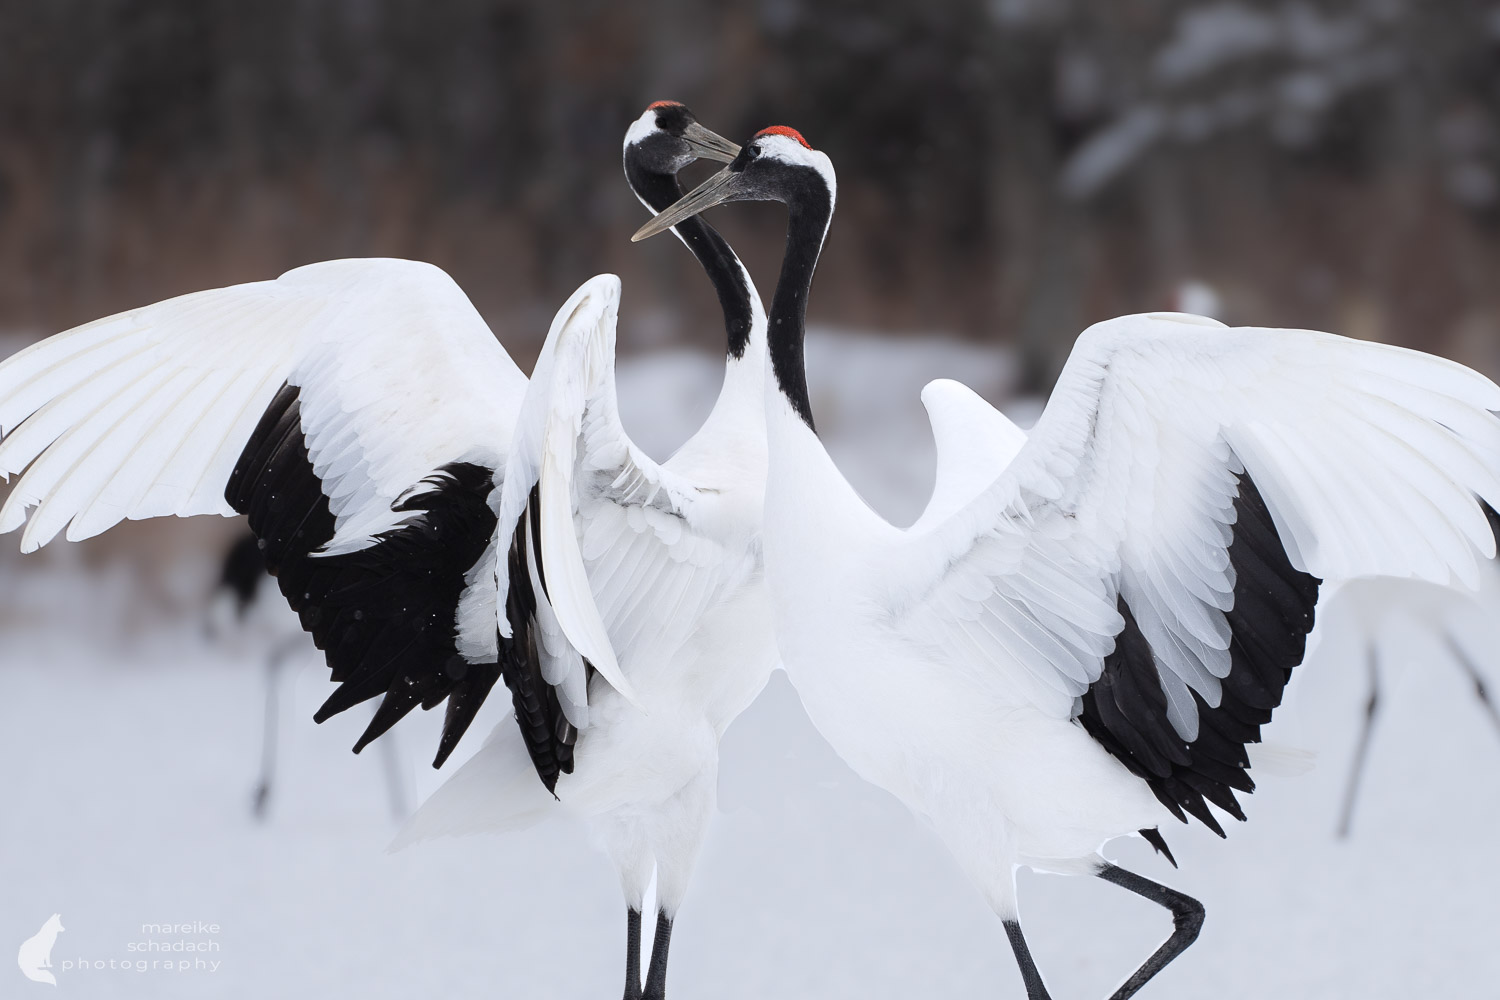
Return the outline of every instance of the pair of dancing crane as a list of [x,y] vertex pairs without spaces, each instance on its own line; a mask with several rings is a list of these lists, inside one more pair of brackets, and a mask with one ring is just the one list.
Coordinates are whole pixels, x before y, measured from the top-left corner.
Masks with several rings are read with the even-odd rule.
[[[23,473],[0,512],[0,531],[23,527],[22,548],[91,536],[128,517],[245,513],[271,570],[340,682],[316,719],[383,697],[357,751],[418,705],[447,707],[435,765],[447,759],[497,680],[509,690],[515,714],[415,815],[402,839],[521,827],[564,809],[592,825],[618,869],[629,917],[625,997],[664,997],[669,939],[714,809],[719,738],[783,662],[814,725],[859,775],[891,792],[931,824],[1001,919],[1031,999],[1048,996],[1017,919],[1016,868],[1099,876],[1170,910],[1171,936],[1113,995],[1129,998],[1195,939],[1205,912],[1196,900],[1105,861],[1102,844],[1137,832],[1170,858],[1162,827],[1192,817],[1223,835],[1216,810],[1244,819],[1236,794],[1253,791],[1248,755],[1303,655],[1321,593],[1337,582],[1380,575],[1472,589],[1495,552],[1500,479],[1500,388],[1462,365],[1421,353],[1309,331],[1233,328],[1186,314],[1135,315],[1096,324],[1080,336],[1038,425],[1026,434],[956,382],[924,389],[938,450],[937,485],[921,518],[898,530],[865,506],[818,442],[803,368],[804,311],[837,194],[833,163],[789,127],[766,128],[741,148],[707,130],[679,103],[652,104],[625,134],[625,177],[655,217],[636,238],[672,229],[701,263],[722,304],[728,345],[723,390],[701,430],[663,464],[641,453],[620,426],[612,370],[620,282],[609,274],[587,280],[558,311],[529,381],[446,273],[425,263],[350,259],[307,265],[274,280],[191,294],[97,321],[37,343],[0,365],[0,473]],[[742,199],[780,201],[788,209],[787,247],[768,314],[734,251],[697,213]],[[656,876],[655,946],[641,983],[642,907]],[[727,165],[684,197],[676,173],[698,157]]]

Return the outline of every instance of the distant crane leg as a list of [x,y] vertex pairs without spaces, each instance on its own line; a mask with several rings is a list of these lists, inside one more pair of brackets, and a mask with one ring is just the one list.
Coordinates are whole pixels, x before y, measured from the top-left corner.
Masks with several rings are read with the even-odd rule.
[[1110,1000],[1127,1000],[1196,940],[1203,924],[1205,912],[1201,903],[1191,897],[1111,864],[1106,863],[1096,874],[1101,878],[1163,906],[1173,914],[1174,929],[1172,934],[1144,964],[1111,996]]
[[264,821],[267,815],[276,766],[280,705],[279,676],[286,659],[303,645],[302,637],[298,636],[278,643],[271,651],[266,662],[266,688],[260,774],[253,793],[252,814],[255,820]]
[[1367,649],[1367,666],[1370,680],[1369,697],[1366,705],[1365,714],[1349,778],[1346,787],[1343,807],[1337,833],[1339,839],[1347,839],[1351,831],[1353,814],[1379,702],[1378,654],[1373,644]]
[[376,741],[379,748],[391,812],[394,819],[398,821],[405,819],[409,812],[409,805],[404,774],[403,762],[399,753],[395,733],[389,731]]
[[1500,710],[1490,696],[1483,676],[1470,658],[1451,635],[1447,639],[1447,643],[1455,659],[1473,683],[1475,695],[1490,719],[1498,734],[1500,734]]

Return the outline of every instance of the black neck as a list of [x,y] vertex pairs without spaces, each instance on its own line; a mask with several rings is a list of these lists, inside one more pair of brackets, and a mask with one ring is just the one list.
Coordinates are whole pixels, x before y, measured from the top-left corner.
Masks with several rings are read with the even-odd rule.
[[[674,228],[701,265],[716,291],[724,317],[728,356],[742,358],[748,342],[752,322],[751,295],[739,260],[723,237],[700,217],[695,216],[677,224]],[[684,194],[675,176],[648,171],[626,156],[626,178],[634,192],[658,214],[679,199]]]
[[807,389],[804,358],[805,318],[808,295],[832,212],[832,202],[826,184],[809,169],[810,176],[787,200],[789,213],[785,254],[769,316],[769,349],[773,372],[779,388],[810,429],[815,429]]

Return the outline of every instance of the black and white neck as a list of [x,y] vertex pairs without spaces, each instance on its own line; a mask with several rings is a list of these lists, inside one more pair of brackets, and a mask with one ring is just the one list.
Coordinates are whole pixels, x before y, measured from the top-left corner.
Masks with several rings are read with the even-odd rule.
[[768,449],[768,470],[765,509],[766,524],[777,523],[777,533],[766,531],[763,536],[768,567],[776,553],[840,550],[839,539],[861,537],[886,523],[863,501],[841,473],[816,434],[809,396],[804,359],[807,307],[811,286],[836,203],[836,177],[830,158],[809,146],[792,128],[765,129],[741,150],[741,155],[725,172],[737,171],[742,178],[724,185],[733,189],[729,200],[777,200],[788,208],[786,244],[781,270],[769,313],[768,348],[770,372],[763,393]]
[[713,206],[736,201],[780,201],[788,207],[787,243],[769,318],[768,349],[773,379],[766,384],[764,412],[768,422],[774,412],[784,411],[798,427],[811,432],[813,420],[806,382],[803,352],[807,299],[836,200],[836,178],[830,158],[813,148],[793,129],[777,126],[757,133],[728,166],[687,194],[635,233],[634,240],[646,239],[672,226],[681,224]]
[[789,212],[784,256],[768,320],[769,361],[778,393],[808,428],[815,430],[806,380],[804,353],[806,310],[810,289],[836,203],[836,175],[828,156],[810,147],[798,132],[789,128],[777,127],[759,132],[729,169],[739,168],[746,178],[745,187],[759,191],[760,197],[785,203]]
[[[766,313],[747,270],[724,238],[704,220],[694,217],[682,220],[672,230],[697,259],[714,288],[721,306],[726,336],[726,369],[722,387],[712,412],[694,439],[705,447],[726,435],[763,443],[763,386],[765,375]],[[655,214],[677,201],[683,193],[676,174],[696,157],[683,136],[695,123],[690,111],[675,102],[656,102],[628,129],[623,147],[626,178],[637,198]]]
[[[690,111],[676,102],[655,102],[626,132],[623,157],[626,179],[639,201],[655,214],[674,204],[684,194],[676,174],[696,158],[681,138],[682,130],[694,120]],[[720,233],[697,215],[678,223],[672,230],[699,262],[717,293],[724,319],[727,357],[732,361],[744,359],[748,351],[763,339],[764,311],[746,268]]]

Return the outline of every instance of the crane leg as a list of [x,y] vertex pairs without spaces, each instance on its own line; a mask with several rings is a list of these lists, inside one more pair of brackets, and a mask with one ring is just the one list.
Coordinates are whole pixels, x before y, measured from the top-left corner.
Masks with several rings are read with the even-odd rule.
[[1017,920],[1011,919],[1004,921],[1004,926],[1027,992],[1028,1000],[1050,1000],[1049,994],[1032,957]]
[[278,643],[266,659],[266,710],[261,726],[261,772],[255,783],[255,791],[251,797],[251,815],[259,822],[264,822],[272,800],[272,785],[276,778],[276,735],[281,724],[281,686],[278,682],[285,656],[284,647]]
[[1353,814],[1372,735],[1374,722],[1379,707],[1379,692],[1378,655],[1373,644],[1367,649],[1367,668],[1370,682],[1369,695],[1350,773],[1346,786],[1337,835],[1341,839],[1347,839],[1351,831]]
[[[409,812],[402,762],[398,749],[395,732],[387,732],[376,742],[379,748],[388,796],[389,805],[393,818],[398,821],[405,819]],[[374,711],[378,711],[378,702],[371,702],[376,706]]]
[[1196,940],[1203,924],[1205,912],[1201,903],[1191,897],[1111,864],[1105,863],[1096,874],[1101,878],[1146,898],[1171,911],[1173,915],[1174,931],[1164,944],[1112,995],[1111,1000],[1127,1000]]
[[672,930],[672,921],[665,913],[659,911],[657,921],[652,953],[643,994],[643,1000],[664,1000],[669,947]]
[[629,907],[627,913],[627,940],[626,977],[623,1000],[641,1000],[642,994],[640,971],[641,925],[642,913],[633,907]]
[[1456,661],[1473,683],[1475,695],[1498,733],[1500,733],[1500,710],[1491,698],[1483,676],[1472,660],[1457,642],[1449,635],[1447,643]]
[[263,726],[260,773],[252,796],[252,814],[255,820],[264,821],[267,816],[276,768],[280,702],[279,685],[279,676],[286,659],[296,649],[292,643],[284,642],[275,645],[267,658],[265,671],[266,691]]

